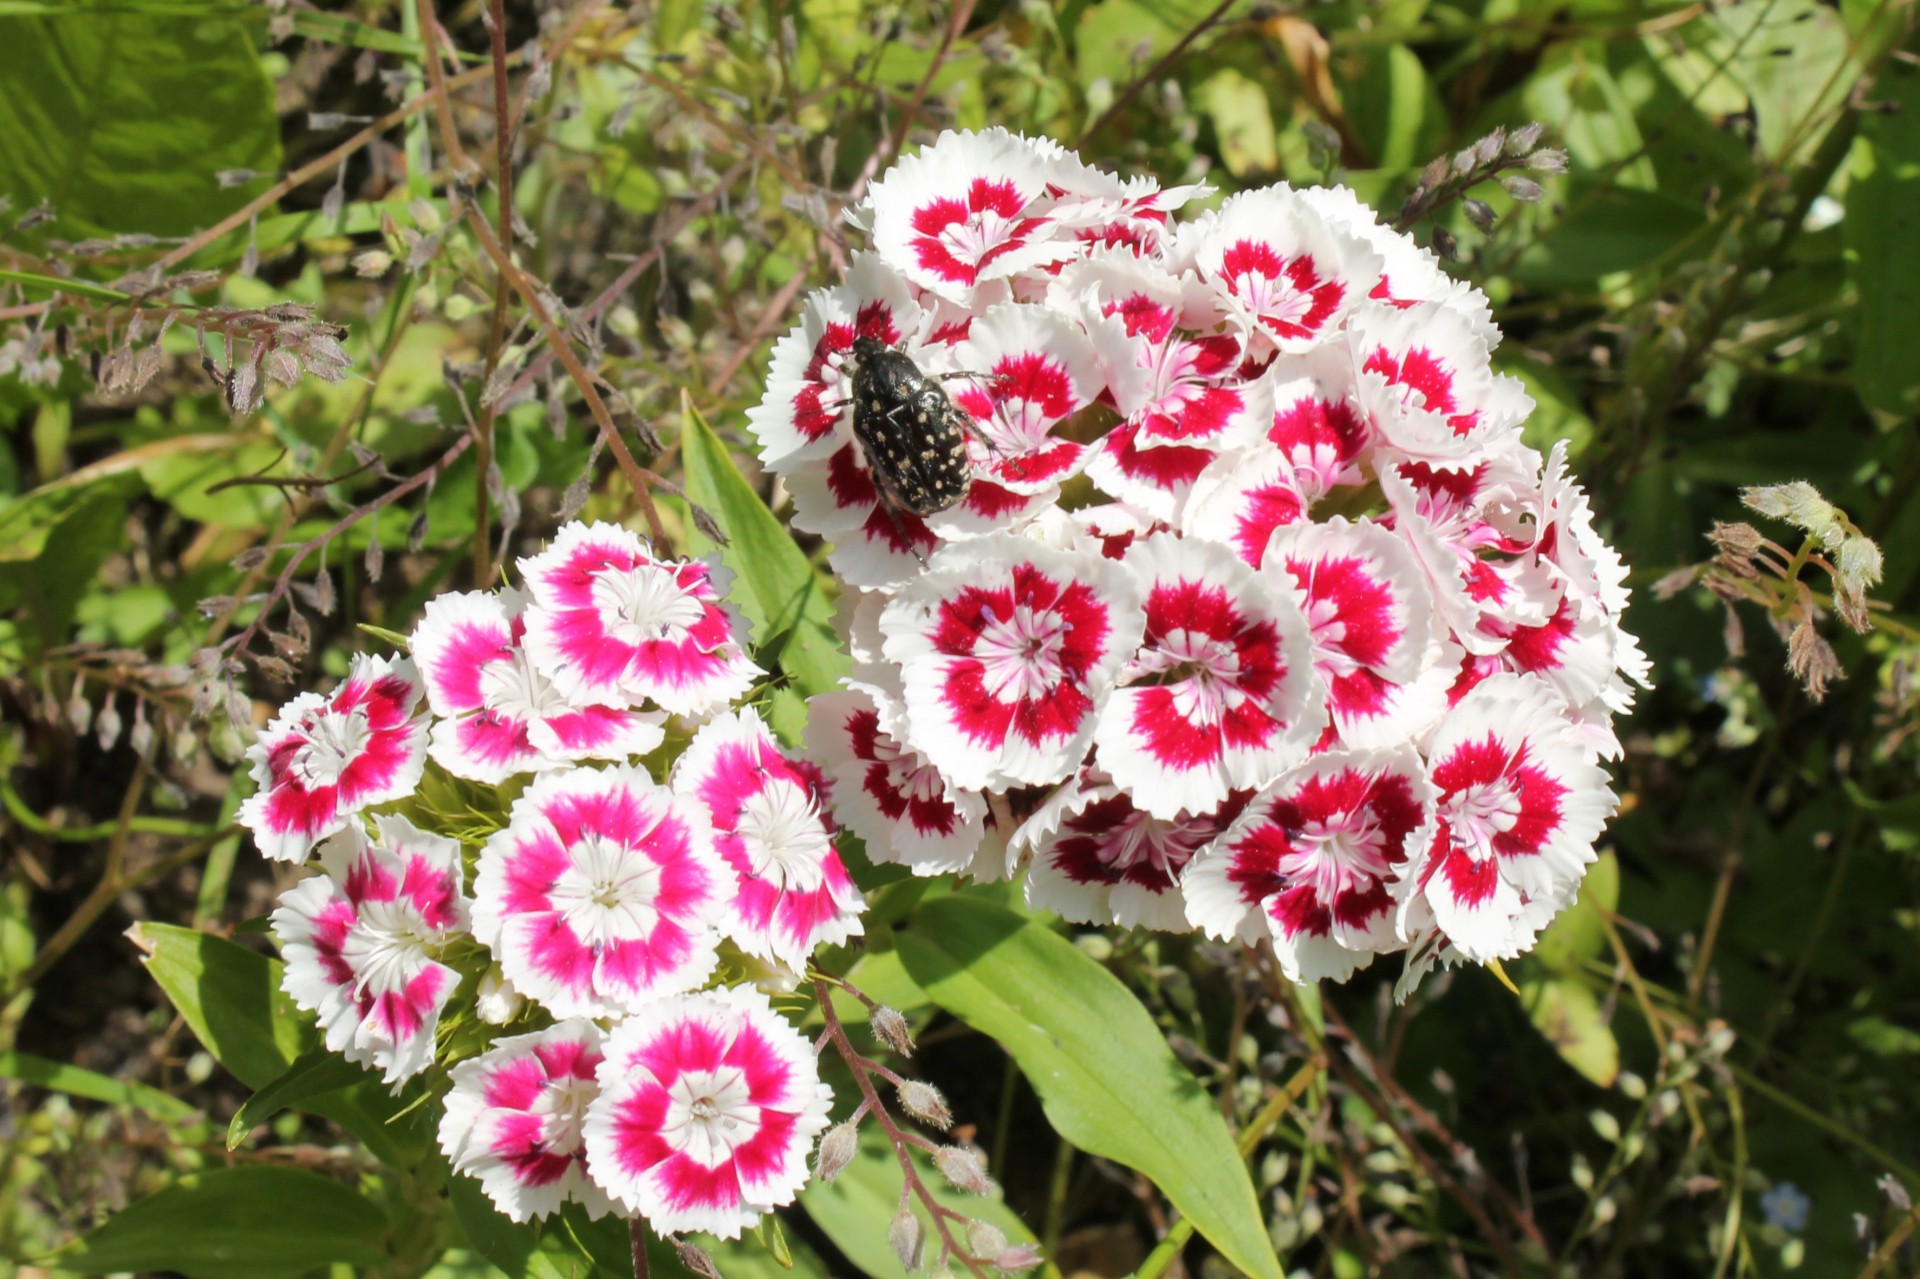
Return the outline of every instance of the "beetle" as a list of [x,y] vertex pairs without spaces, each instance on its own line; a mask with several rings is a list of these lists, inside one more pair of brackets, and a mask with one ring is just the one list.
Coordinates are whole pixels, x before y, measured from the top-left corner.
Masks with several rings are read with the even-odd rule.
[[976,430],[970,416],[953,402],[936,378],[928,376],[908,354],[872,336],[859,336],[853,342],[854,369],[851,380],[852,428],[889,515],[904,511],[923,517],[948,509],[965,499],[973,483],[966,438]]

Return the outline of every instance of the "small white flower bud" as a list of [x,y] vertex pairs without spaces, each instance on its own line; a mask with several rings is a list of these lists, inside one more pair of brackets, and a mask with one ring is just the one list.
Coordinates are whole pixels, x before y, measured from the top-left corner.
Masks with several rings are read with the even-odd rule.
[[998,1257],[1009,1247],[1005,1234],[987,1222],[976,1220],[968,1220],[966,1228],[967,1246],[971,1254],[977,1258],[990,1260]]
[[914,1043],[906,1020],[900,1012],[888,1006],[878,1006],[872,1012],[869,1019],[870,1027],[877,1038],[902,1057],[910,1057],[914,1051]]
[[950,1109],[941,1093],[929,1084],[914,1080],[907,1080],[900,1085],[898,1096],[902,1107],[911,1115],[943,1131],[951,1127],[953,1120]]
[[887,1237],[888,1243],[904,1268],[909,1271],[917,1269],[920,1263],[924,1232],[922,1225],[910,1209],[903,1207],[895,1216],[889,1226]]
[[482,977],[479,983],[476,1002],[476,1011],[481,1020],[492,1025],[505,1025],[517,1015],[525,1003],[524,998],[513,986],[496,963]]
[[858,1149],[857,1131],[854,1122],[844,1122],[830,1129],[821,1140],[816,1154],[815,1173],[823,1183],[830,1183],[850,1164]]
[[992,1186],[986,1175],[983,1160],[974,1152],[962,1146],[949,1145],[938,1148],[933,1155],[933,1163],[940,1173],[955,1187],[972,1194],[983,1195],[988,1194]]

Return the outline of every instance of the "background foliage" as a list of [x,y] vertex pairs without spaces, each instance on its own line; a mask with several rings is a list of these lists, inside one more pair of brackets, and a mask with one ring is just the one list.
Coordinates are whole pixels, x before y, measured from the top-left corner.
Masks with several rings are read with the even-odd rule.
[[[1277,988],[1246,958],[1188,938],[1086,934],[1025,916],[1007,896],[879,883],[865,952],[828,958],[920,1031],[917,1070],[944,1088],[1005,1192],[966,1209],[1048,1249],[1049,1273],[1588,1274],[1910,1274],[1920,1159],[1920,802],[1915,801],[1920,341],[1920,103],[1908,0],[1219,3],[1185,0],[863,5],[852,0],[473,3],[0,0],[0,681],[0,1076],[6,1077],[0,1255],[80,1272],[179,1269],[195,1275],[621,1273],[625,1232],[570,1217],[540,1235],[510,1228],[437,1161],[422,1113],[312,1056],[256,934],[279,883],[231,827],[244,735],[291,692],[338,676],[370,627],[406,631],[428,594],[491,579],[569,514],[656,521],[684,549],[727,541],[783,732],[840,670],[819,546],[792,542],[742,440],[769,342],[848,256],[837,213],[900,149],[946,126],[1000,125],[1062,139],[1102,167],[1239,186],[1339,179],[1391,214],[1427,165],[1501,126],[1541,120],[1571,156],[1539,205],[1485,188],[1491,232],[1451,202],[1417,231],[1455,243],[1457,271],[1490,293],[1508,336],[1496,359],[1541,402],[1528,439],[1573,438],[1576,468],[1644,591],[1631,614],[1660,680],[1627,727],[1623,810],[1581,902],[1509,976],[1459,972],[1394,1008],[1389,970],[1328,990]],[[1694,575],[1715,522],[1743,520],[1739,487],[1808,479],[1887,552],[1870,634],[1838,624],[1817,549],[1776,521],[1777,566]],[[764,1239],[715,1253],[728,1276],[900,1273],[885,1240],[901,1172],[878,1139]]]

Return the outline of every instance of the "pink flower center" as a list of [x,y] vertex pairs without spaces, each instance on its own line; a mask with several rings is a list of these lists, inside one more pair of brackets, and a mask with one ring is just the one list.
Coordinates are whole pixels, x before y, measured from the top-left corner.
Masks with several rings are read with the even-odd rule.
[[[1163,882],[1170,889],[1177,883],[1178,875],[1197,847],[1207,841],[1210,829],[1183,822],[1166,822],[1134,809],[1124,817],[1117,828],[1110,828],[1103,836],[1098,853],[1099,859],[1135,883]],[[1126,875],[1137,867],[1141,873]]]
[[752,1103],[748,1081],[739,1068],[723,1067],[717,1070],[696,1070],[684,1072],[668,1086],[668,1104],[660,1134],[672,1148],[708,1168],[718,1167],[732,1159],[734,1148],[751,1138],[760,1128],[758,1108]]
[[626,570],[610,569],[595,576],[592,596],[609,634],[629,645],[683,636],[704,618],[703,602],[682,587],[672,569],[664,565],[642,564]]
[[599,1091],[593,1079],[563,1075],[547,1080],[527,1108],[527,1113],[542,1119],[541,1134],[536,1149],[543,1154],[571,1155],[580,1152],[584,1145],[582,1129],[587,1108]]
[[782,891],[809,892],[820,886],[823,863],[831,847],[812,796],[788,778],[768,777],[764,786],[745,800],[737,822],[737,831],[754,878],[768,881]]
[[562,714],[571,709],[567,701],[549,681],[535,670],[527,653],[522,649],[515,649],[508,655],[486,663],[482,666],[479,678],[483,707],[511,720],[522,721],[548,718]]
[[428,959],[428,945],[438,940],[438,933],[427,925],[416,910],[399,900],[369,900],[358,903],[356,919],[340,946],[341,957],[355,975],[354,992],[357,999],[367,990],[389,992],[403,989]]
[[1289,851],[1280,859],[1277,870],[1292,884],[1309,886],[1320,902],[1331,903],[1347,892],[1368,889],[1391,872],[1392,866],[1385,852],[1387,835],[1377,815],[1366,807],[1327,817],[1309,819],[1290,834]]
[[1489,781],[1470,784],[1442,801],[1441,810],[1450,827],[1455,843],[1478,864],[1494,857],[1496,841],[1516,827],[1522,812],[1521,794],[1509,778],[1502,776]]
[[335,785],[346,768],[361,755],[371,738],[372,731],[364,710],[358,707],[342,710],[329,706],[314,712],[303,721],[304,743],[293,753],[289,766],[290,773],[307,791]]
[[654,904],[660,892],[661,869],[649,858],[632,853],[619,843],[596,832],[585,832],[568,850],[569,864],[548,888],[547,899],[577,937],[593,947],[649,937],[660,915]]
[[1137,663],[1144,672],[1162,674],[1162,683],[1169,687],[1172,709],[1193,724],[1219,723],[1248,698],[1239,684],[1242,672],[1239,652],[1231,641],[1184,627],[1168,631],[1152,649],[1142,654]]
[[1056,612],[1038,612],[1025,602],[1015,606],[1010,617],[998,618],[990,606],[983,608],[984,622],[971,654],[982,663],[985,688],[997,699],[1004,702],[1040,700],[1052,692],[1062,681],[1065,674],[1060,652],[1073,625]]

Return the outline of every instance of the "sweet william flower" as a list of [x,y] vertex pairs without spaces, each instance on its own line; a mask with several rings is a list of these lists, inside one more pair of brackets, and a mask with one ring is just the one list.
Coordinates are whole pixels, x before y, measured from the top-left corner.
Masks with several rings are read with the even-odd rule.
[[1428,748],[1429,777],[1436,792],[1432,818],[1412,838],[1399,924],[1403,940],[1412,941],[1425,919],[1462,955],[1477,962],[1513,956],[1530,947],[1539,929],[1575,895],[1586,866],[1594,860],[1593,842],[1616,805],[1602,768],[1549,685],[1536,677],[1496,674],[1479,683],[1440,723]]
[[626,1212],[639,1215],[660,1234],[701,1231],[732,1240],[767,1212],[791,1202],[807,1177],[807,1157],[815,1139],[827,1125],[832,1092],[820,1081],[812,1046],[756,991],[735,988],[654,1001],[621,1021],[609,1034],[598,1076],[600,1094],[589,1107],[584,1128],[588,1164],[597,1182]]
[[1189,920],[1210,935],[1252,942],[1269,939],[1285,973],[1292,981],[1344,980],[1378,953],[1396,949],[1394,884],[1409,854],[1409,839],[1426,816],[1430,791],[1419,756],[1406,746],[1388,751],[1321,753],[1261,790],[1224,831],[1187,866],[1182,881]]
[[374,1067],[395,1084],[425,1069],[432,1062],[437,1022],[460,977],[437,957],[445,945],[468,930],[468,903],[462,892],[459,842],[424,832],[400,816],[377,816],[378,841],[371,844],[357,822],[328,841],[321,850],[321,872],[285,892],[271,918],[285,961],[284,989],[300,1007],[317,1014],[328,1048],[355,1062]]
[[717,851],[733,873],[735,884],[724,917],[725,932],[747,953],[800,970],[817,945],[837,945],[860,933],[862,898],[835,849],[823,808],[825,780],[813,766],[791,760],[779,750],[767,726],[752,708],[742,708],[704,724],[676,762],[671,781],[674,791],[703,805],[713,827]]
[[600,1092],[596,1073],[603,1059],[604,1033],[591,1022],[573,1018],[538,1032],[500,1039],[484,1054],[454,1066],[438,1134],[439,1145],[456,1171],[477,1179],[497,1208],[514,1222],[549,1216],[570,1200],[582,1204],[593,1219],[605,1215],[614,1205],[588,1174],[583,1129],[588,1105]]
[[808,754],[825,769],[832,783],[832,806],[835,817],[862,840],[869,858],[876,863],[902,864],[921,876],[979,871],[977,855],[987,807],[979,794],[952,788],[938,769],[886,732],[870,694],[849,690],[821,695],[811,700],[805,738]]
[[1093,552],[1060,550],[1014,534],[1001,533],[945,548],[926,573],[899,593],[880,616],[886,657],[901,667],[911,744],[957,786],[975,790],[991,784],[1043,785],[1062,780],[1076,768],[1094,731],[1095,716],[1120,664],[1138,645],[1142,625],[1138,587],[1125,569]]
[[442,594],[429,601],[410,641],[411,654],[422,675],[430,707],[437,717],[428,751],[435,762],[456,776],[494,785],[517,773],[557,768],[580,759],[623,759],[653,750],[662,740],[661,715],[626,708],[588,704],[567,697],[533,666],[524,644],[526,596],[516,590],[499,593]]
[[1145,628],[1141,646],[1121,670],[1118,688],[1105,700],[1094,736],[1102,766],[1141,810],[1161,818],[1212,811],[1234,790],[1258,787],[1307,754],[1327,724],[1323,690],[1315,680],[1306,623],[1288,595],[1263,588],[1256,574],[1223,545],[1158,533],[1130,547],[1123,562],[1144,592]]
[[247,753],[257,792],[241,804],[236,818],[252,832],[261,851],[272,859],[296,862],[303,860],[316,843],[348,826],[353,814],[368,806],[411,794],[422,776],[427,750],[426,718],[413,716],[423,691],[412,661],[363,655],[353,657],[347,677],[329,694],[302,693],[286,704]]
[[1025,889],[1028,906],[1049,910],[1069,921],[1185,932],[1189,926],[1179,880],[1191,857],[1218,833],[1218,822],[1211,810],[1195,816],[1182,811],[1167,817],[1154,816],[1097,770],[1089,769],[1055,793],[1013,836],[1015,851],[1030,854]]
[[474,933],[492,949],[512,987],[559,1016],[619,1016],[662,996],[695,988],[708,978],[717,962],[718,922],[734,875],[715,851],[709,821],[700,806],[681,799],[636,768],[614,767],[543,774],[513,803],[508,826],[492,835],[480,851],[474,883]]
[[548,550],[519,563],[531,602],[525,613],[525,644],[535,667],[567,696],[584,702],[630,706],[650,700],[671,713],[697,716],[742,695],[762,672],[744,655],[735,618],[723,602],[731,576],[716,564],[658,558],[643,538],[617,525],[574,523],[563,527]]

